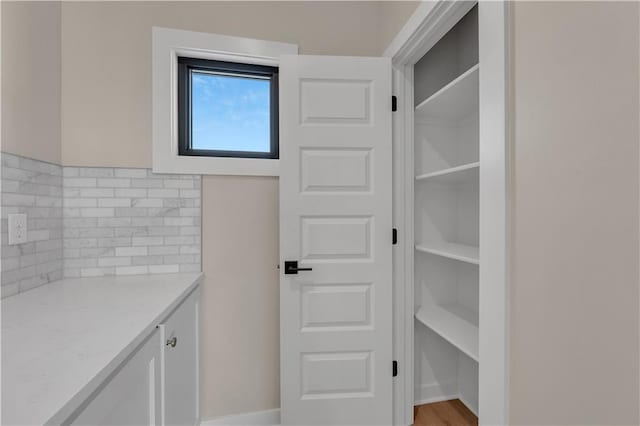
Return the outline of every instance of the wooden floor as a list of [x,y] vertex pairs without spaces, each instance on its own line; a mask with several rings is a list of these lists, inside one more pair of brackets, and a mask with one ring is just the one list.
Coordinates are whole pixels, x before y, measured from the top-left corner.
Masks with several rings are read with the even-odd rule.
[[459,399],[453,400],[440,402],[422,405],[414,407],[414,426],[478,426],[478,419]]

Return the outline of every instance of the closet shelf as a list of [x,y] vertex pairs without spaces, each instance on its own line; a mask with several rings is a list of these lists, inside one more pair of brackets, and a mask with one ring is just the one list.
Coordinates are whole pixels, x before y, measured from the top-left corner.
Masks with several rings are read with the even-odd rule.
[[427,180],[442,183],[458,183],[467,181],[478,178],[480,162],[475,162],[428,173],[416,176],[416,181],[422,181]]
[[460,305],[452,305],[444,307],[433,304],[429,304],[419,308],[415,315],[416,319],[439,335],[472,359],[478,362],[478,339],[479,337],[478,326],[471,322],[474,315],[470,310]]
[[431,118],[435,119],[456,120],[465,117],[474,111],[477,111],[479,106],[479,65],[476,64],[468,70],[415,107],[415,118],[417,122],[427,120]]
[[428,253],[472,264],[479,264],[479,248],[474,246],[454,243],[442,242],[429,242],[416,245],[415,249],[419,251]]

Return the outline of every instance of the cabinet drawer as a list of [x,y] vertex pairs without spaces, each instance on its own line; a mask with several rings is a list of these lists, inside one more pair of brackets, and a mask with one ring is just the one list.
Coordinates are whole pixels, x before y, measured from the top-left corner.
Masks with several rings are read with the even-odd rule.
[[161,348],[158,344],[159,330],[154,330],[153,334],[146,340],[122,366],[103,386],[76,417],[70,421],[72,425],[160,425],[160,367]]
[[196,289],[159,327],[161,344],[163,408],[162,406],[163,425],[196,425],[199,419],[198,342],[199,289]]

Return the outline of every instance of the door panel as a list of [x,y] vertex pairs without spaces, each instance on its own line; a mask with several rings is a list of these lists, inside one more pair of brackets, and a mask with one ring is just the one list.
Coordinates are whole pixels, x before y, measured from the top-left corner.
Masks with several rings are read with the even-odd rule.
[[125,362],[121,369],[113,376],[87,405],[78,416],[68,423],[75,425],[107,425],[111,426],[122,425],[140,426],[145,425],[160,425],[160,404],[161,400],[160,391],[160,346],[158,342],[158,331],[155,332],[139,347],[131,358]]
[[[391,183],[391,64],[386,58],[302,56],[282,57],[280,68],[280,142],[281,332],[281,412],[283,424],[299,425],[392,424],[392,380]],[[313,268],[296,274],[284,274],[284,260],[297,260],[300,268]]]
[[199,287],[189,296],[185,300],[159,327],[162,350],[162,377],[164,401],[163,410],[163,424],[168,426],[191,425],[197,424],[199,419],[198,406],[199,401],[198,380],[198,324],[199,296],[200,292]]

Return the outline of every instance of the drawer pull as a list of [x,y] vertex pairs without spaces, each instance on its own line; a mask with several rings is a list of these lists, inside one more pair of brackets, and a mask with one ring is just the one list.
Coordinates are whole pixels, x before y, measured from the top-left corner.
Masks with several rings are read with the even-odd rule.
[[166,341],[166,346],[176,347],[177,343],[177,337],[174,337]]

